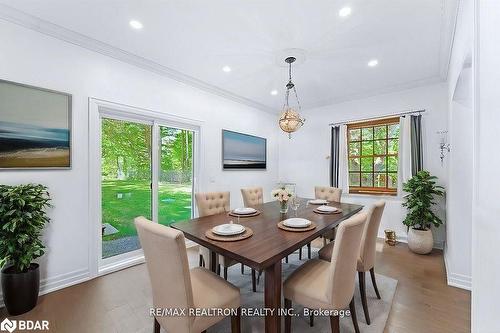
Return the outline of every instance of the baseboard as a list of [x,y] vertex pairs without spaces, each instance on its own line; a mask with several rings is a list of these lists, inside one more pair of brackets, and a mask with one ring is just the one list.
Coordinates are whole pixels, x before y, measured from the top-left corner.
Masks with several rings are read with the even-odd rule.
[[[41,280],[40,283],[40,290],[39,295],[42,295],[58,290],[78,284],[87,281],[91,279],[89,269],[82,269],[81,270],[77,270]],[[0,291],[0,307],[4,307],[3,296]]]
[[[442,240],[435,240],[433,244],[433,248],[443,250],[444,248],[444,241]],[[396,240],[399,242],[408,243],[407,236],[401,236],[397,235]]]
[[450,272],[446,252],[445,250],[444,255],[444,261],[447,279],[447,285],[471,291],[472,289],[472,277],[461,274]]

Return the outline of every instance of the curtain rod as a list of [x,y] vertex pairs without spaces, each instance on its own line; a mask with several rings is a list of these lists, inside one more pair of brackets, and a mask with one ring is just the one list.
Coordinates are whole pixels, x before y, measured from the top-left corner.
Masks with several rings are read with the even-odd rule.
[[420,114],[426,112],[426,110],[425,109],[422,109],[418,110],[410,110],[392,114],[389,114],[378,116],[366,118],[357,119],[353,119],[339,122],[331,123],[330,122],[329,126],[343,125],[343,124],[359,122],[385,118],[400,116],[417,113]]

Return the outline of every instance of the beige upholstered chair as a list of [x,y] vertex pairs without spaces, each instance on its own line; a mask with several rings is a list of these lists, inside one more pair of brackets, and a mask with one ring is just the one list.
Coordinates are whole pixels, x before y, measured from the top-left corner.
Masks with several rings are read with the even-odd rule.
[[[208,216],[222,213],[230,211],[230,192],[207,192],[205,193],[196,193],[195,196],[196,202],[198,209],[198,213],[200,217]],[[218,261],[217,265],[218,269],[218,274],[220,274],[220,266],[222,265],[224,273],[224,277],[227,281],[227,271],[229,267],[237,263],[238,262],[220,255],[217,256]],[[200,266],[208,267],[210,258],[210,251],[206,248],[200,245],[199,253],[200,255]]]
[[[364,229],[360,247],[359,257],[357,260],[357,267],[360,291],[364,313],[367,324],[370,324],[370,319],[368,310],[366,294],[365,273],[370,270],[371,280],[378,299],[381,299],[376,282],[374,270],[377,235],[385,205],[384,200],[379,200],[370,207],[367,211],[367,222]],[[330,262],[332,254],[332,250],[334,246],[334,241],[322,248],[319,252],[319,258]]]
[[185,309],[187,314],[183,316],[166,316],[154,318],[154,333],[159,333],[161,325],[167,332],[190,333],[196,333],[204,331],[225,317],[195,316],[189,316],[188,309],[197,308],[204,309],[221,308],[237,310],[237,315],[231,316],[232,333],[240,332],[240,294],[239,289],[224,280],[207,269],[198,267],[190,270],[188,260],[184,236],[182,232],[150,221],[143,217],[135,218],[135,224],[144,253],[151,282],[154,308]]
[[[354,295],[356,267],[358,252],[366,218],[366,213],[359,213],[350,218],[339,225],[331,262],[316,259],[310,260],[301,266],[288,277],[283,286],[286,308],[291,308],[293,301],[311,309],[342,310],[349,306],[355,330],[359,332],[355,310],[353,293]],[[330,316],[332,332],[339,332],[339,316]],[[285,332],[291,332],[291,316],[285,316]]]
[[333,187],[328,187],[316,186],[315,189],[315,198],[318,199],[323,199],[328,201],[339,202],[341,201],[342,189],[337,188]]
[[245,207],[249,207],[258,205],[263,204],[263,188],[261,187],[252,187],[254,188],[249,188],[241,189],[241,191]]

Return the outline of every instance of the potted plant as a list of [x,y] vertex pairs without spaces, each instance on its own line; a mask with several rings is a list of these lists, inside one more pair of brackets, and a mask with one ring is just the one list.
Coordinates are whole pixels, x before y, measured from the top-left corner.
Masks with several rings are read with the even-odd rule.
[[272,194],[273,197],[277,198],[280,204],[280,213],[283,214],[287,213],[288,209],[288,201],[292,196],[292,194],[284,187],[281,188],[273,190],[271,194]]
[[407,216],[403,222],[408,228],[408,245],[411,250],[418,254],[426,254],[431,252],[433,247],[433,236],[431,230],[431,226],[439,227],[443,222],[431,209],[435,202],[435,197],[444,195],[444,188],[436,184],[437,177],[433,176],[427,171],[420,171],[403,185],[403,190],[409,194],[404,197],[405,201],[403,204],[408,210]]
[[45,210],[50,206],[50,199],[46,186],[33,184],[14,186],[0,185],[0,252],[1,282],[4,302],[9,315],[17,315],[27,312],[36,306],[38,297],[40,277],[39,272],[39,265],[33,261],[44,254],[44,246],[41,240],[42,232],[46,224],[50,221]]

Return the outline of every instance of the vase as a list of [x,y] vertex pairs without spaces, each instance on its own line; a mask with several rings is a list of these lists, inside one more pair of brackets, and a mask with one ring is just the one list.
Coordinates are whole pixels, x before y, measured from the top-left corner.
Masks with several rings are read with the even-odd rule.
[[39,291],[40,280],[39,265],[34,263],[32,263],[26,272],[15,272],[14,267],[9,265],[1,270],[1,282],[4,302],[8,313],[13,316],[20,315],[29,311],[35,307],[37,303]]
[[410,228],[408,234],[408,245],[411,251],[418,254],[427,254],[431,252],[433,247],[433,237],[432,233],[430,229],[426,230],[419,230]]
[[288,202],[286,201],[284,201],[280,203],[280,213],[282,214],[286,214],[288,211]]

